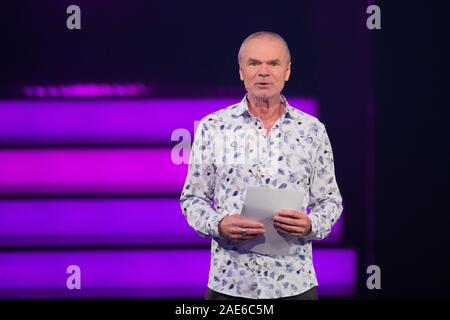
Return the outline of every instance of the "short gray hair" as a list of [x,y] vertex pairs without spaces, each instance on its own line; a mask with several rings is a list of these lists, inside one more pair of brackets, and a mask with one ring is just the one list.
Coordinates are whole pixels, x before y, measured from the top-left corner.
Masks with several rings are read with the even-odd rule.
[[247,37],[242,43],[239,50],[238,55],[238,62],[240,63],[242,55],[242,52],[245,46],[248,41],[254,38],[266,37],[267,38],[275,38],[281,41],[285,48],[288,62],[291,62],[291,57],[289,48],[285,40],[278,34],[273,32],[265,31],[260,31],[252,34]]

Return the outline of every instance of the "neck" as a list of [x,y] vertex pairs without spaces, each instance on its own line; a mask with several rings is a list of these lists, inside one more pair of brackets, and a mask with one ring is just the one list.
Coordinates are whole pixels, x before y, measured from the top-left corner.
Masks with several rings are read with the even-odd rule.
[[260,99],[254,96],[248,95],[247,99],[249,103],[248,104],[250,113],[255,116],[259,118],[262,122],[271,121],[276,121],[282,114],[284,110],[284,104],[281,99],[280,95],[271,98],[265,99]]

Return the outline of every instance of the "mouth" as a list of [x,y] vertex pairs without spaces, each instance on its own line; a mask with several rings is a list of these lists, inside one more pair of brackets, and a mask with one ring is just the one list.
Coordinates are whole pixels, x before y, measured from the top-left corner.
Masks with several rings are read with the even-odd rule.
[[255,84],[259,87],[264,87],[262,88],[270,86],[270,83],[266,82],[258,82]]

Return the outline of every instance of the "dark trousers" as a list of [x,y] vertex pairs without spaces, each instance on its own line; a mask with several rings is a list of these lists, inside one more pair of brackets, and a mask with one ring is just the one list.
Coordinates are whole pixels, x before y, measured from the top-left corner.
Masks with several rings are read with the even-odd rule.
[[[208,288],[205,296],[205,300],[254,300],[252,299],[232,296],[220,293],[209,288]],[[280,298],[277,300],[318,300],[317,289],[317,287],[313,287],[307,291],[298,295]]]

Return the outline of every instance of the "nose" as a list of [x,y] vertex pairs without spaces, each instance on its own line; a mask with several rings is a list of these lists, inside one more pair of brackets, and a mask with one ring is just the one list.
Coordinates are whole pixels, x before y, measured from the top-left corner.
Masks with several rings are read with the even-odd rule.
[[258,72],[258,76],[262,77],[264,78],[269,76],[269,74],[267,70],[267,66],[263,63],[260,68]]

